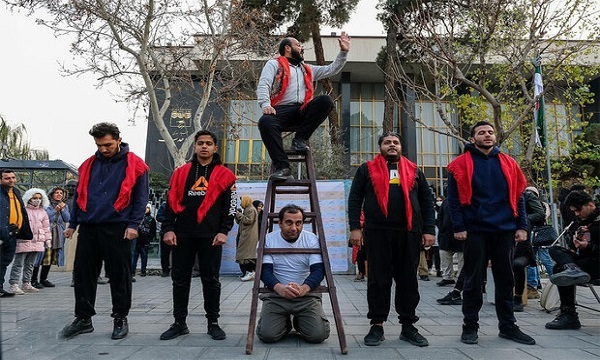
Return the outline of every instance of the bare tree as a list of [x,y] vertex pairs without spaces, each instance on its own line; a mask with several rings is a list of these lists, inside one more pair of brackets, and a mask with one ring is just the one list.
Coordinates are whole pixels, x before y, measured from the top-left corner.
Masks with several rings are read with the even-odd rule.
[[[532,115],[537,98],[533,96],[533,60],[540,54],[544,63],[544,91],[538,97],[551,93],[558,99],[568,99],[580,105],[586,96],[578,93],[596,68],[576,66],[585,64],[585,56],[591,51],[598,51],[593,45],[599,34],[594,0],[542,0],[538,1],[518,0],[441,0],[437,1],[415,0],[408,1],[410,8],[400,13],[392,14],[398,35],[398,46],[396,50],[401,61],[393,63],[392,73],[395,80],[415,90],[420,99],[432,101],[440,117],[447,126],[446,135],[466,141],[462,131],[451,121],[450,111],[458,111],[465,126],[482,119],[493,122],[497,128],[499,143],[504,142],[522,127],[529,129],[530,140],[527,144],[527,160],[531,162],[535,146]],[[415,120],[432,131],[441,132],[415,118]],[[399,100],[396,91],[387,93]],[[530,120],[531,126],[525,124]]]
[[[8,5],[26,9],[32,14],[39,17],[38,22],[51,28],[59,35],[70,35],[74,37],[71,48],[76,64],[66,66],[64,70],[69,76],[90,72],[98,75],[98,87],[111,82],[118,84],[124,92],[121,100],[136,103],[136,109],[143,109],[155,124],[176,166],[183,164],[192,145],[194,132],[206,127],[210,117],[205,114],[209,101],[219,102],[220,94],[230,94],[230,89],[243,89],[242,84],[253,81],[251,77],[240,75],[243,71],[251,71],[249,64],[250,56],[257,56],[255,50],[261,45],[260,37],[252,32],[253,12],[240,10],[242,1],[217,0],[213,1],[159,0],[134,1],[116,0],[4,0]],[[198,96],[197,106],[191,116],[191,131],[175,140],[165,121],[175,93],[184,87],[193,88]]]

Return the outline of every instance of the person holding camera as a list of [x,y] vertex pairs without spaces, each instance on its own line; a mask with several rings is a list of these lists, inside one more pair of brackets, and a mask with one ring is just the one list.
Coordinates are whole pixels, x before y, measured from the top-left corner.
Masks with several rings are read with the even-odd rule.
[[13,296],[15,294],[4,290],[3,286],[8,265],[12,262],[16,250],[17,236],[23,240],[33,240],[33,235],[30,226],[27,213],[19,191],[15,188],[16,184],[16,176],[14,170],[6,169],[0,169],[1,178],[0,183],[0,239],[1,247],[0,251],[1,255],[0,260],[1,267],[0,274],[0,298]]
[[576,230],[568,249],[558,246],[551,247],[549,251],[551,258],[556,262],[554,275],[550,277],[551,282],[557,285],[560,298],[560,313],[554,320],[545,324],[545,328],[558,330],[567,329],[579,329],[581,326],[575,306],[575,285],[584,284],[600,277],[600,205],[595,203],[589,194],[581,190],[577,190],[570,193],[565,200],[565,204],[578,218]]

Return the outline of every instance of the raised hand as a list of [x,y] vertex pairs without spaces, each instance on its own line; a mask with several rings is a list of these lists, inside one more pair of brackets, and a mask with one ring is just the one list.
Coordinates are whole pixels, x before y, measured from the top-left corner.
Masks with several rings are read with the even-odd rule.
[[340,46],[340,50],[345,52],[349,51],[350,47],[350,36],[344,31],[343,30],[340,37],[338,40]]

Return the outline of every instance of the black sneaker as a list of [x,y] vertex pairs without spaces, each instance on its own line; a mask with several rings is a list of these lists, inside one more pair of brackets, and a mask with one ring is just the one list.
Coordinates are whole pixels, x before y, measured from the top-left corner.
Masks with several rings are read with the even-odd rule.
[[560,330],[565,329],[577,329],[581,328],[581,324],[579,320],[578,315],[575,311],[569,311],[569,312],[561,310],[557,317],[552,321],[545,324],[545,328],[550,329]]
[[37,289],[44,289],[44,286],[40,283],[36,281],[37,282],[32,282],[32,286],[36,288]]
[[305,152],[309,150],[310,149],[305,140],[297,139],[299,138],[293,138],[291,146],[292,150],[300,152]]
[[569,286],[573,285],[584,284],[590,281],[590,275],[582,270],[576,266],[571,266],[573,267],[568,267],[563,271],[555,274],[550,277],[551,282],[558,286]]
[[464,325],[463,326],[463,330],[461,336],[461,342],[467,344],[477,344],[478,342],[478,338],[477,329],[472,327],[468,327]]
[[513,300],[513,311],[516,312],[523,312],[524,310],[524,305],[523,305],[521,296],[515,296]]
[[535,340],[530,336],[525,334],[520,330],[518,326],[513,325],[499,332],[499,337],[511,340],[522,344],[529,345],[535,345]]
[[161,334],[160,339],[163,340],[170,340],[175,338],[181,335],[189,334],[189,330],[185,322],[176,322],[171,325],[169,329]]
[[428,275],[420,275],[420,280],[425,281],[430,281],[430,279]]
[[385,340],[383,326],[381,325],[372,325],[370,329],[368,334],[364,337],[364,341],[365,345],[370,346],[377,346],[379,345]]
[[126,317],[122,317],[124,318],[115,318],[114,320],[114,324],[113,331],[111,336],[112,337],[110,338],[115,340],[124,338],[128,333],[128,322]]
[[293,177],[289,168],[282,168],[284,169],[279,169],[277,170],[269,176],[269,180],[284,180],[293,179]]
[[450,292],[447,295],[440,299],[435,300],[440,304],[443,305],[460,305],[462,304],[462,300],[460,292],[454,290]]
[[213,340],[222,340],[226,338],[226,334],[220,327],[217,322],[213,322],[208,325],[208,329],[207,334],[209,334]]
[[428,346],[429,344],[426,338],[419,334],[418,329],[411,325],[409,326],[403,326],[403,328],[400,335],[400,339],[408,342],[415,346],[424,347]]
[[76,336],[76,335],[93,332],[94,330],[91,319],[76,318],[71,324],[63,328],[62,333],[62,337],[65,339],[70,339]]
[[14,297],[15,295],[14,293],[8,292],[4,290],[0,290],[0,297],[3,298]]
[[440,286],[452,285],[456,283],[455,280],[449,279],[451,280],[446,279],[442,279],[442,280],[436,283],[439,287]]
[[43,285],[44,288],[50,288],[55,287],[55,284],[54,284],[48,280],[47,279],[42,281],[41,280],[40,284]]

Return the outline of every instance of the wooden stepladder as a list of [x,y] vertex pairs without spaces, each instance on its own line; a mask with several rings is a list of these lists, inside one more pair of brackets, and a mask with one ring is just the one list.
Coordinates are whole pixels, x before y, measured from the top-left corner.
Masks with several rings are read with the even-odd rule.
[[[269,180],[267,187],[260,233],[257,251],[257,261],[253,288],[246,349],[246,354],[251,354],[253,350],[259,294],[272,291],[262,285],[260,280],[262,269],[263,255],[268,254],[321,254],[325,270],[325,278],[327,286],[319,286],[312,292],[328,293],[330,299],[342,354],[347,354],[347,346],[335,285],[332,274],[317,192],[316,179],[311,151],[304,152],[286,151],[290,162],[297,163],[301,168],[304,163],[306,172],[306,179],[278,181]],[[320,249],[265,249],[265,235],[273,231],[274,224],[278,219],[278,212],[275,208],[276,197],[281,194],[303,194],[309,196],[310,208],[305,211],[307,222],[311,223],[313,232],[319,237]]]

